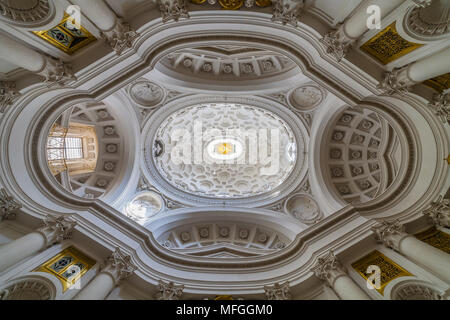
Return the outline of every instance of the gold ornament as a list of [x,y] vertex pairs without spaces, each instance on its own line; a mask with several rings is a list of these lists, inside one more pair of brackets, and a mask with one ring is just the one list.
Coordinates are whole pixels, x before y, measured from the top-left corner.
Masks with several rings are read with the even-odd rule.
[[221,5],[223,9],[228,10],[238,10],[244,4],[244,0],[219,0],[219,4]]

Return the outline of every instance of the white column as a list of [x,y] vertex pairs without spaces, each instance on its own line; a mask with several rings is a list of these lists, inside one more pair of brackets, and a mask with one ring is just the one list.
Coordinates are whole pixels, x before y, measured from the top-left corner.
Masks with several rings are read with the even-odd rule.
[[0,34],[0,58],[17,66],[38,74],[45,78],[45,82],[52,83],[65,84],[67,81],[76,80],[73,74],[69,63],[64,63],[61,59],[57,59],[49,56],[46,56],[12,39],[6,36]]
[[368,300],[369,298],[367,294],[363,290],[347,275],[343,275],[339,277],[334,281],[333,290],[339,295],[342,300]]
[[450,255],[445,252],[434,247],[424,242],[419,240],[410,234],[409,236],[400,241],[399,246],[399,252],[414,261],[424,266],[444,280],[450,283]]
[[101,31],[101,35],[116,52],[117,54],[121,54],[125,48],[129,48],[132,47],[132,42],[138,35],[131,27],[128,23],[116,17],[115,13],[105,4],[103,0],[74,0],[75,3],[80,6],[81,13],[90,19]]
[[390,222],[386,221],[377,226],[372,229],[376,235],[376,239],[384,244],[388,247],[395,250],[428,269],[435,274],[444,280],[450,283],[450,255],[419,240],[415,238],[415,237],[404,232],[404,227],[397,221]]
[[326,281],[327,285],[333,289],[342,300],[370,300],[370,297],[348,276],[344,267],[337,259],[330,250],[325,257],[319,258],[315,267],[311,271],[320,279]]
[[45,64],[45,58],[41,54],[14,40],[4,35],[0,34],[0,58],[13,64],[33,72],[39,72],[44,68]]
[[115,285],[116,281],[109,273],[101,272],[91,281],[80,292],[74,299],[77,300],[104,300],[113,289]]
[[53,244],[69,238],[73,229],[77,222],[70,221],[64,216],[55,217],[48,215],[44,220],[44,226],[35,231],[0,247],[0,272],[1,272],[22,260],[35,254],[41,250]]
[[103,0],[75,0],[74,3],[80,6],[82,14],[89,18],[100,30],[105,31],[111,30],[115,26],[116,22],[116,16],[104,2]]
[[422,82],[428,79],[450,72],[450,46],[445,49],[429,56],[421,59],[412,63],[406,68],[408,77],[414,82]]
[[20,238],[6,244],[0,247],[0,272],[6,269],[20,261],[35,254],[44,248],[46,244],[46,240],[42,234],[37,232],[32,232]]
[[367,13],[367,8],[372,5],[377,5],[380,9],[381,20],[402,3],[406,0],[365,0],[360,5],[353,15],[348,18],[344,23],[343,31],[349,38],[356,39],[363,35],[368,29],[367,26],[367,20],[369,16],[369,13]]
[[382,19],[398,6],[406,0],[364,0],[358,7],[356,11],[333,31],[325,35],[321,41],[326,46],[327,53],[331,54],[339,61],[343,58],[351,46],[368,30],[367,21],[370,16],[374,12],[367,13],[368,6],[375,5],[380,8],[380,18]]
[[107,259],[99,274],[74,297],[74,300],[104,300],[117,284],[122,280],[128,277],[137,269],[131,262],[131,256],[122,253],[120,249],[116,248],[115,252],[110,256]]
[[416,84],[440,75],[450,72],[450,47],[447,48],[400,68],[396,68],[390,72],[387,72],[384,76],[383,80],[380,82],[379,89],[388,94],[398,93],[399,94],[403,94]]

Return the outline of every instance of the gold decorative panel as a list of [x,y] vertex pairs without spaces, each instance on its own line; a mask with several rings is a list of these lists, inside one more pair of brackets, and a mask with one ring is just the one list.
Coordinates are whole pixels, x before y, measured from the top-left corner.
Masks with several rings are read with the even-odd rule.
[[395,26],[396,22],[393,23],[373,37],[359,48],[364,51],[378,60],[383,64],[386,64],[395,60],[401,57],[422,46],[422,44],[415,43],[407,41],[398,34]]
[[96,40],[96,38],[88,31],[84,27],[80,26],[80,30],[74,27],[75,22],[73,18],[65,13],[62,21],[56,26],[48,30],[40,31],[33,31],[33,33],[45,41],[51,44],[61,50],[69,54],[73,53],[79,49]]
[[415,235],[416,238],[428,244],[445,252],[450,254],[450,235],[437,229],[434,227],[431,228]]
[[219,295],[215,297],[214,300],[234,300],[233,296],[229,295]]
[[365,256],[352,264],[352,267],[366,280],[372,275],[366,273],[368,267],[372,265],[380,267],[381,272],[381,288],[376,290],[383,295],[384,289],[388,283],[397,278],[405,276],[412,276],[412,274],[378,251],[374,249],[374,251]]
[[74,247],[69,247],[53,257],[37,268],[33,271],[50,273],[59,279],[63,286],[63,290],[65,291],[73,285],[90,269],[95,265],[95,260],[92,259],[86,256]]
[[447,73],[440,76],[424,81],[424,84],[430,87],[439,92],[442,92],[450,88],[450,73]]

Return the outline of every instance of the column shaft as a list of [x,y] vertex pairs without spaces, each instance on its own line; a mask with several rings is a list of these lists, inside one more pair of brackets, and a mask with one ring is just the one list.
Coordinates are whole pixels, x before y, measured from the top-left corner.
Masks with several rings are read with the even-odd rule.
[[0,247],[0,272],[3,271],[11,266],[24,259],[33,255],[45,247],[46,243],[46,239],[41,233],[37,232],[32,232],[18,239],[4,245]]
[[37,72],[42,70],[45,65],[45,60],[43,55],[8,37],[0,34],[0,58],[5,60],[18,66],[24,68],[33,72]]
[[450,47],[447,48],[438,52],[434,54],[419,60],[411,64],[408,68],[408,77],[412,80],[416,82],[421,82],[434,77],[450,72]]
[[370,300],[369,296],[349,277],[344,275],[337,278],[333,284],[333,288],[342,300]]
[[344,33],[351,38],[357,39],[362,35],[368,30],[367,25],[367,19],[369,18],[369,14],[367,12],[367,8],[371,5],[375,5],[379,6],[381,18],[383,18],[404,1],[405,0],[388,0],[390,1],[382,0],[365,0],[358,8],[356,12],[344,23]]
[[450,255],[419,240],[412,236],[404,238],[399,245],[399,251],[403,254],[409,258],[426,267],[431,271],[444,280],[450,283]]
[[78,293],[74,300],[104,300],[114,287],[115,281],[112,276],[106,273],[101,272]]
[[116,17],[109,7],[105,4],[103,0],[75,0],[74,2],[81,7],[81,13],[89,18],[97,27],[103,31],[107,31],[112,29],[116,23]]

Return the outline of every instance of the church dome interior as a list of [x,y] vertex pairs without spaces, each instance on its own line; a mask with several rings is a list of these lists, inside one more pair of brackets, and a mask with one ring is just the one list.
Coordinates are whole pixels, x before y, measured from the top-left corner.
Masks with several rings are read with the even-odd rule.
[[449,2],[444,0],[351,0],[340,3],[333,0],[130,0],[32,0],[0,1],[0,289],[0,300],[450,300],[450,132],[449,81],[450,67]]

